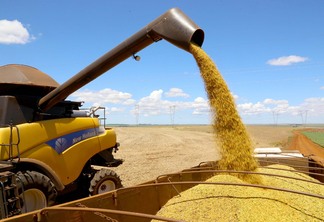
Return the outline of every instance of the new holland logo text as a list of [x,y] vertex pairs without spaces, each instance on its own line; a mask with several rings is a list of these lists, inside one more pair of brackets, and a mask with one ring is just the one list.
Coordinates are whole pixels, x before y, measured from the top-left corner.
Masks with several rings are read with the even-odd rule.
[[97,130],[93,128],[92,129],[88,129],[72,133],[68,134],[65,135],[58,138],[53,139],[45,143],[47,144],[53,148],[59,154],[63,152],[73,145],[80,142],[84,140],[98,135]]

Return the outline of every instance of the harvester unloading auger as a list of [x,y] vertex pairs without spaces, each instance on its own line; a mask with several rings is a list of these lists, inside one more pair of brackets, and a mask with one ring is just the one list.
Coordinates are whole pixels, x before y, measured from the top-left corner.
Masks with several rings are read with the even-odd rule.
[[204,37],[204,32],[189,18],[177,8],[173,8],[88,66],[73,77],[61,85],[44,73],[32,67],[21,65],[7,65],[0,67],[0,101],[1,105],[0,114],[0,139],[1,151],[0,178],[2,182],[0,204],[0,218],[4,218],[56,204],[60,200],[70,194],[77,193],[86,196],[106,192],[122,186],[119,176],[113,171],[106,167],[115,167],[121,164],[124,160],[115,159],[112,151],[117,151],[119,144],[116,139],[116,135],[113,129],[102,126],[96,115],[90,115],[80,109],[82,102],[69,101],[65,100],[69,95],[123,61],[154,42],[164,39],[182,49],[189,51],[189,45],[193,42],[201,47]]
[[39,102],[39,106],[40,110],[46,111],[62,100],[73,92],[86,84],[116,65],[128,58],[136,54],[137,52],[153,43],[163,39],[168,41],[176,46],[189,52],[189,46],[191,42],[201,46],[204,39],[204,32],[192,21],[178,9],[172,9],[161,16],[141,30],[126,40],[116,47],[88,66],[72,78],[42,98]]

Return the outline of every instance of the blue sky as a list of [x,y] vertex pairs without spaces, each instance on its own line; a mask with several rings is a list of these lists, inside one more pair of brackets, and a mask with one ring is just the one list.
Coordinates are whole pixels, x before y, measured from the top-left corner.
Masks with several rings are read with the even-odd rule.
[[[51,76],[59,83],[63,83],[98,58],[138,31],[159,16],[171,8],[178,7],[205,31],[205,40],[202,47],[213,60],[219,69],[234,97],[243,122],[249,124],[324,123],[324,1],[318,0],[307,1],[297,0],[221,0],[129,1],[80,1],[0,0],[0,65],[13,64],[26,64],[37,68]],[[138,63],[131,57],[71,95],[68,99],[85,101],[84,107],[103,106],[107,108],[108,123],[141,124],[207,124],[211,122],[207,98],[197,65],[192,55],[163,40],[149,46],[138,53],[142,58]]]

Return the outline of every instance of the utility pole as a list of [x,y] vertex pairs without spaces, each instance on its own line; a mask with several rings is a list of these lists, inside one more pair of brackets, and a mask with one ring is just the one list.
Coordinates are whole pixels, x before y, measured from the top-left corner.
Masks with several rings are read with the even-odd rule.
[[[307,116],[308,110],[303,110],[305,111],[300,111],[300,113],[302,120],[302,124],[305,125],[306,125],[307,121]],[[305,118],[304,116],[305,113]]]
[[135,110],[136,124],[137,126],[139,123],[139,106],[137,103],[135,106]]
[[308,110],[305,110],[305,126],[307,122],[307,116]]
[[304,124],[304,120],[303,111],[299,111],[301,118],[302,122],[302,126]]
[[174,126],[174,122],[175,110],[176,106],[175,105],[171,105],[173,106],[170,106],[170,113],[171,125]]
[[274,124],[277,125],[278,121],[278,111],[272,111],[273,115]]

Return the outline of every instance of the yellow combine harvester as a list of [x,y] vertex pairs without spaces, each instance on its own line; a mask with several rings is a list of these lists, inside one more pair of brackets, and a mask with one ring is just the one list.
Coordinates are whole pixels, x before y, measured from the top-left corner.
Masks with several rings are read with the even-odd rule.
[[[199,46],[203,44],[204,32],[179,9],[174,8],[162,15],[135,34],[82,70],[70,79],[61,85],[44,73],[32,67],[21,65],[8,65],[0,67],[0,140],[1,150],[0,179],[1,183],[0,202],[0,218],[5,218],[50,206],[64,200],[84,197],[109,191],[122,187],[121,180],[115,172],[107,167],[115,167],[121,164],[124,160],[115,159],[112,151],[117,151],[119,146],[113,129],[101,126],[95,109],[81,110],[82,102],[69,101],[65,99],[72,93],[126,59],[135,55],[139,51],[154,42],[164,39],[182,49],[189,51],[189,45],[192,41]],[[93,165],[103,167],[99,169]]]

